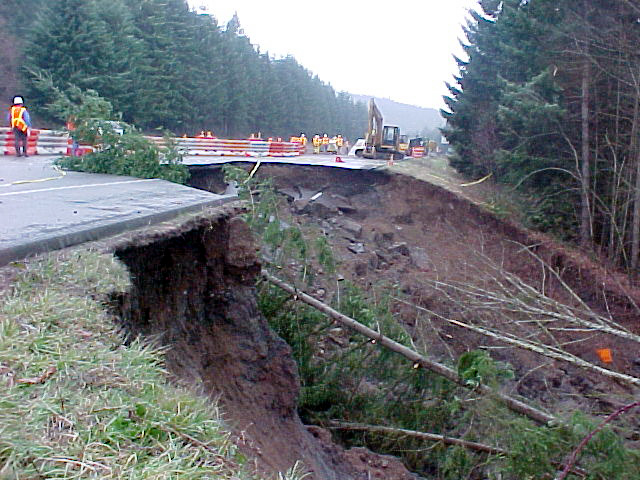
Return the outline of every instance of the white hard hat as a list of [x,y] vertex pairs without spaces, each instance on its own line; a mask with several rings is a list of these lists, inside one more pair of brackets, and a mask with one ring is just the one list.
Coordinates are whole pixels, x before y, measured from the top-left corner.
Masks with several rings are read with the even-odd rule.
[[24,102],[22,97],[18,96],[16,96],[15,98],[14,96],[13,103],[16,104],[23,104]]

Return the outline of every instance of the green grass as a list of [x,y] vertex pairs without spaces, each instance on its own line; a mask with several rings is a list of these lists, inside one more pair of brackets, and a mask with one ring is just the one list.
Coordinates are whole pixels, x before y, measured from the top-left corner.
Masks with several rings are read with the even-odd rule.
[[[126,345],[106,310],[105,301],[109,293],[126,290],[129,274],[112,256],[80,251],[64,259],[52,257],[25,265],[9,291],[0,295],[0,479],[68,479],[72,478],[165,479],[247,479],[252,477],[242,472],[241,459],[220,419],[220,413],[214,404],[168,382],[161,349],[138,342]],[[25,383],[20,381],[43,378],[41,383]]]

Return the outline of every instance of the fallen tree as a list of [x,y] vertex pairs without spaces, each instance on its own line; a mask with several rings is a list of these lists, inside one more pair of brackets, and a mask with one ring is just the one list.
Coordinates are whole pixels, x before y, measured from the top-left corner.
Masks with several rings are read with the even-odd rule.
[[384,347],[403,356],[415,364],[413,366],[425,368],[459,385],[473,390],[496,399],[513,411],[529,418],[540,424],[557,424],[561,422],[554,416],[503,393],[496,391],[485,385],[471,385],[463,380],[454,369],[433,360],[397,342],[337,311],[333,308],[263,270],[262,275],[266,280],[292,295],[296,301],[300,301],[316,309],[345,326],[361,334]]

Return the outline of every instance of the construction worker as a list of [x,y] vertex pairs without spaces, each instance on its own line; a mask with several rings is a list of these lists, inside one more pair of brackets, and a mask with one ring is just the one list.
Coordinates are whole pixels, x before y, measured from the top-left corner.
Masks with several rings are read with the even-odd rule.
[[329,140],[329,144],[327,148],[327,152],[334,153],[338,153],[337,146],[337,138],[335,135]]
[[74,157],[78,156],[78,152],[79,146],[78,142],[74,135],[76,128],[75,122],[76,122],[75,115],[68,118],[66,124],[66,128],[69,134],[72,143],[71,150],[71,156]]
[[341,134],[338,134],[336,140],[337,153],[340,154],[344,153],[343,150],[344,142],[343,138]]
[[28,158],[27,147],[27,141],[29,128],[31,128],[31,121],[29,113],[24,105],[23,97],[17,96],[13,100],[13,104],[10,109],[8,116],[10,127],[13,129],[15,150],[18,157],[23,155]]
[[312,140],[313,148],[313,153],[315,154],[319,154],[322,142],[320,137],[317,133],[313,138]]
[[325,133],[322,138],[321,149],[322,152],[325,153],[327,152],[329,143],[329,138],[327,134]]

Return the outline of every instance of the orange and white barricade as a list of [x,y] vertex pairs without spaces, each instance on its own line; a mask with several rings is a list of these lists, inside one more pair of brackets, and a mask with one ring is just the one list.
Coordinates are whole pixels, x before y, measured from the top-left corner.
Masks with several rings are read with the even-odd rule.
[[[300,156],[304,151],[303,142],[299,140],[298,142],[268,141],[257,139],[247,139],[239,140],[208,137],[206,132],[204,137],[180,137],[175,139],[176,146],[186,155],[201,156],[273,157]],[[73,140],[66,131],[43,130],[31,129],[28,137],[27,154],[32,155],[74,155]],[[13,132],[10,128],[0,128],[0,147],[5,155],[15,155]],[[85,145],[79,145],[75,150],[75,155],[81,156],[93,151],[93,147]],[[164,144],[164,137],[149,136],[144,137],[158,145]]]
[[425,147],[423,146],[417,146],[412,148],[411,156],[414,158],[421,158],[425,156]]
[[[185,155],[194,156],[225,156],[248,157],[273,157],[300,156],[303,152],[302,142],[289,142],[277,141],[273,139],[263,140],[257,138],[237,140],[231,139],[227,139],[194,137],[176,138],[176,143],[178,147]],[[146,137],[161,144],[162,139],[158,137]]]
[[[63,155],[68,154],[69,138],[68,133],[63,131],[30,129],[28,134],[27,145],[27,155]],[[16,155],[15,149],[14,136],[12,129],[6,128],[0,128],[0,145],[3,149],[4,155]]]

